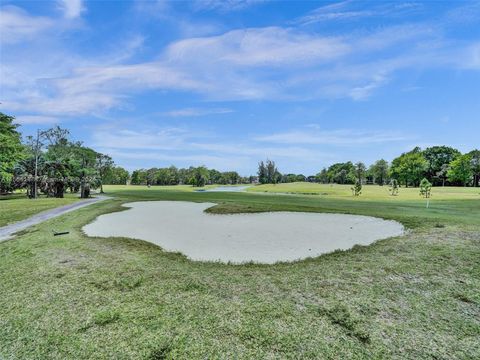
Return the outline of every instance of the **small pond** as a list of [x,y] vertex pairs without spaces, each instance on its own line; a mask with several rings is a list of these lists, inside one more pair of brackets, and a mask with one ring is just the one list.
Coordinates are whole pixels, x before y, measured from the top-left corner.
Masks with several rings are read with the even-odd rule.
[[348,249],[356,244],[368,245],[379,239],[402,235],[405,230],[400,223],[372,217],[340,214],[287,212],[276,212],[249,214],[219,215],[206,214],[204,210],[216,204],[170,201],[148,201],[124,204],[129,210],[99,216],[95,221],[82,228],[88,236],[111,237],[126,237],[145,240],[158,245],[167,251],[181,252],[193,260],[241,263],[250,261],[269,264],[281,261],[292,261],[309,257],[313,257],[339,249]]

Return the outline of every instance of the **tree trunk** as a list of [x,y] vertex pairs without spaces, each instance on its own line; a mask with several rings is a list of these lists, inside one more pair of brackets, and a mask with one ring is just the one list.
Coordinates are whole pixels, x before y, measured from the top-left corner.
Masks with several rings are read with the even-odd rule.
[[103,187],[103,183],[100,183],[100,193],[103,194],[104,192]]
[[85,181],[84,179],[81,180],[80,193],[80,197],[83,198],[88,198],[90,195],[90,190],[89,186]]
[[54,196],[57,198],[63,198],[64,196],[64,184],[61,183],[57,183],[55,187],[55,192]]

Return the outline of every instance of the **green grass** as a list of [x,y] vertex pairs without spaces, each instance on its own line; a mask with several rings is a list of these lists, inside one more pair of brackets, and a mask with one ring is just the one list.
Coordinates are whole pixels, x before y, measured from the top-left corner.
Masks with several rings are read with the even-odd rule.
[[49,198],[42,196],[36,200],[29,199],[23,194],[18,193],[13,195],[0,196],[0,227],[25,219],[40,212],[64,205],[72,203],[79,200],[77,194],[66,194],[66,197],[62,199],[53,198]]
[[[131,187],[120,190],[107,186],[106,191],[118,199],[95,204],[31,228],[16,239],[0,244],[0,358],[39,359],[194,359],[217,358],[260,359],[337,358],[374,359],[394,358],[425,359],[472,359],[480,357],[480,203],[477,199],[452,198],[432,201],[432,208],[427,210],[420,198],[388,200],[240,193],[200,193]],[[406,236],[384,240],[367,247],[361,246],[290,264],[261,265],[249,264],[238,266],[190,261],[180,254],[163,252],[160,248],[146,242],[122,238],[89,238],[82,234],[81,227],[103,213],[122,210],[121,203],[134,200],[183,200],[215,202],[219,204],[209,211],[218,213],[275,210],[345,212],[380,216],[400,220],[412,229]],[[65,236],[53,237],[49,229],[60,225],[71,232]]]
[[145,185],[107,185],[103,188],[116,193],[134,191],[148,191],[171,191],[178,192],[176,191],[188,192],[192,192],[210,189],[223,186],[235,186],[233,187],[241,186],[245,186],[245,184],[240,184],[236,185],[207,185],[203,187],[194,187],[191,185],[180,185],[158,186],[153,186],[149,187]]
[[[323,197],[340,198],[352,198],[351,185],[327,184],[322,184],[303,182],[290,183],[272,184],[252,186],[246,190],[252,192],[281,193],[307,195],[318,195]],[[419,188],[409,188],[401,187],[397,196],[390,195],[388,186],[364,185],[362,189],[362,193],[359,198],[366,200],[380,200],[391,201],[416,200],[420,199]],[[442,200],[450,200],[469,199],[480,200],[480,188],[464,187],[433,187],[431,201]]]

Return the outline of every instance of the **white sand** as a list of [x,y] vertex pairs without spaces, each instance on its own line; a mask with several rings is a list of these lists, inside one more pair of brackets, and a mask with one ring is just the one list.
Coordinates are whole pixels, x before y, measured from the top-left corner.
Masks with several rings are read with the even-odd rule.
[[278,212],[251,214],[219,215],[206,214],[202,211],[216,204],[170,201],[149,201],[124,204],[131,209],[125,211],[102,215],[92,223],[82,227],[88,236],[113,237],[127,237],[145,240],[158,245],[167,251],[178,251],[193,260],[216,261],[240,263],[250,261],[261,263],[274,263],[280,261],[291,261],[308,257],[313,257],[339,249],[350,249],[354,244],[368,245],[377,240],[402,235],[404,230],[400,223],[372,217],[340,214]]

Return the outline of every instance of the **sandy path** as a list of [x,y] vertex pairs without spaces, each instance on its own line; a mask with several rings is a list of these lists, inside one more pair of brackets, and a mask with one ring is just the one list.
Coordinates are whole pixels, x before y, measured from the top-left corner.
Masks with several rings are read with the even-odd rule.
[[75,203],[66,205],[39,213],[31,217],[26,219],[0,228],[0,242],[12,238],[14,233],[25,229],[29,227],[59,216],[64,214],[90,205],[97,202],[109,199],[111,199],[111,197],[101,195],[94,198],[79,201]]

